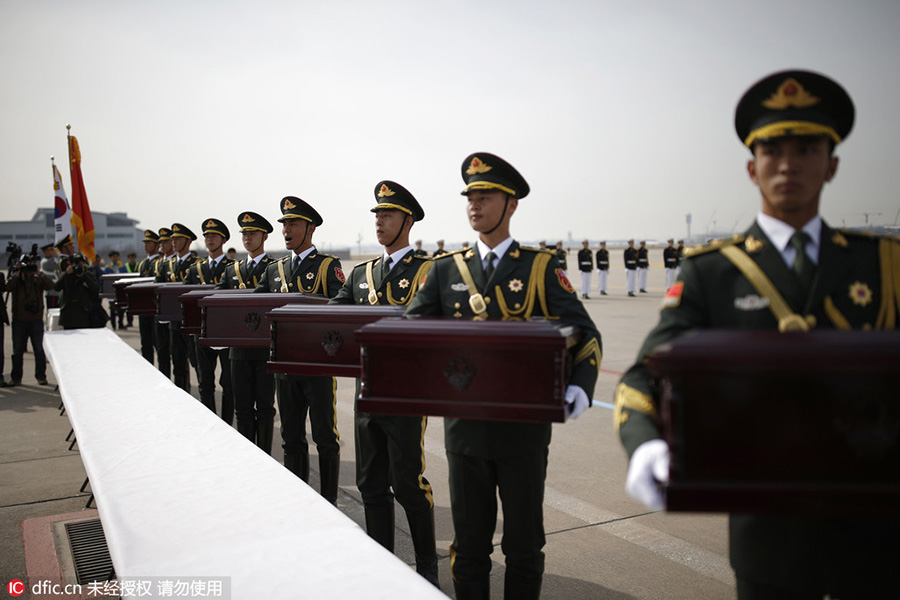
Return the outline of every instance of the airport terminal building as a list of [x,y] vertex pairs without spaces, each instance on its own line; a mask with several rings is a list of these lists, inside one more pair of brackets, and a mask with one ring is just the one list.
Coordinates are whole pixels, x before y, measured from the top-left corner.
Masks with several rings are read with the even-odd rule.
[[[113,248],[124,256],[133,251],[141,256],[143,252],[143,230],[136,227],[139,221],[129,218],[126,213],[104,213],[91,211],[95,230],[95,249],[99,257],[106,257]],[[34,243],[39,248],[48,243],[53,243],[55,236],[54,222],[55,212],[53,208],[38,208],[30,221],[0,221],[0,248],[6,249],[11,241],[21,247],[24,253],[29,253]]]

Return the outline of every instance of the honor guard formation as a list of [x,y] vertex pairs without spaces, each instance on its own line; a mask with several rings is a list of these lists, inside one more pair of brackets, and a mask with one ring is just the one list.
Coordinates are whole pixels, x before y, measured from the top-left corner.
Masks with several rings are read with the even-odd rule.
[[[854,121],[854,103],[841,85],[821,74],[798,70],[775,73],[754,84],[739,101],[734,120],[738,138],[750,153],[745,169],[760,195],[760,211],[744,233],[685,250],[684,240],[669,239],[660,254],[666,289],[657,324],[616,387],[613,419],[629,462],[626,491],[653,511],[664,509],[673,451],[665,438],[659,379],[647,364],[656,351],[696,331],[778,332],[894,329],[900,312],[900,244],[897,240],[832,228],[819,214],[821,191],[838,173],[835,149],[850,134]],[[511,231],[517,211],[534,211],[526,178],[509,162],[488,152],[475,152],[461,162],[463,208],[476,240],[460,249],[446,249],[441,239],[431,257],[410,234],[427,213],[412,192],[396,181],[383,180],[374,185],[374,204],[361,195],[356,206],[372,214],[380,253],[354,266],[346,278],[339,258],[317,250],[313,238],[326,221],[311,203],[290,194],[279,201],[281,233],[288,255],[274,260],[265,249],[274,226],[257,212],[244,211],[230,224],[212,216],[199,224],[206,255],[195,259],[189,248],[198,236],[184,223],[144,231],[144,259],[110,257],[110,267],[162,282],[265,294],[292,294],[346,307],[396,307],[410,324],[425,317],[471,321],[544,321],[575,329],[560,387],[559,408],[572,420],[591,407],[603,352],[600,333],[585,308],[596,269],[598,296],[609,296],[611,258],[606,239],[595,249],[587,239],[577,253],[580,292],[569,282],[566,250],[561,240],[551,249],[520,244]],[[453,529],[449,566],[456,599],[482,599],[490,596],[493,541],[500,507],[503,521],[500,545],[505,559],[504,598],[533,600],[541,596],[545,557],[544,504],[552,427],[550,423],[448,416],[443,421],[449,480],[435,483],[426,476],[425,447],[428,415],[374,414],[354,407],[354,443],[355,481],[361,495],[368,535],[393,553],[396,497],[408,521],[418,574],[439,588],[433,485],[448,485]],[[341,451],[335,376],[271,373],[269,348],[206,347],[199,336],[182,333],[180,323],[138,316],[141,354],[188,393],[194,370],[200,402],[216,414],[216,382],[221,389],[221,417],[267,454],[272,454],[276,400],[285,467],[306,483],[310,478],[309,431],[317,450],[321,496],[337,505]],[[830,517],[737,513],[729,514],[729,550],[739,599],[804,598],[900,598],[900,522],[894,517]],[[47,384],[41,340],[45,294],[56,290],[64,329],[96,326],[99,284],[69,237],[45,251],[49,272],[23,261],[2,284],[13,297],[13,368],[10,386],[22,383],[22,356],[29,338],[35,355],[35,379]],[[628,239],[622,254],[627,298],[647,294],[651,255],[646,240]],[[246,255],[228,258],[225,245],[235,224]],[[757,409],[782,419],[781,409],[761,397]],[[126,328],[132,321],[113,313],[113,327]],[[465,389],[465,369],[458,366],[458,389]],[[354,396],[362,403],[365,369]],[[391,375],[406,377],[400,365]],[[782,460],[795,460],[786,449]]]

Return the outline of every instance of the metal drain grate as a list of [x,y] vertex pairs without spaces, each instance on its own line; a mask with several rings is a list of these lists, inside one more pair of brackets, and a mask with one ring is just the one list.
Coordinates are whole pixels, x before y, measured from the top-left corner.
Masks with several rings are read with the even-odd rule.
[[100,519],[91,520],[66,523],[65,528],[71,549],[78,584],[86,584],[96,581],[103,582],[115,578],[113,566],[109,553]]

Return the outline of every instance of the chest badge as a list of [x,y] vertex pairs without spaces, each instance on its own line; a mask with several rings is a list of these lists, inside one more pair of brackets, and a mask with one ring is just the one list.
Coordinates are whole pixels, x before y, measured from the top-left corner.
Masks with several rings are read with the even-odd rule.
[[849,296],[853,302],[855,304],[859,306],[864,307],[868,305],[872,302],[873,296],[872,290],[864,283],[857,281],[852,284],[849,289]]
[[368,283],[364,281],[360,283],[359,283],[358,287],[361,289],[368,289],[369,287]]
[[312,280],[315,276],[316,275],[312,272],[307,272],[305,276],[306,279],[308,280]]
[[275,282],[280,282],[281,280],[281,278],[276,276],[274,279]]
[[743,311],[757,311],[769,307],[771,301],[767,298],[758,296],[759,295],[751,294],[734,300],[734,305],[736,309]]
[[522,281],[518,279],[513,279],[508,282],[508,287],[511,292],[518,292],[522,290],[524,286]]
[[409,287],[410,283],[408,279],[404,278],[399,281],[398,285],[401,289],[405,289]]
[[450,286],[453,291],[460,292],[468,291],[468,285],[464,283],[460,282],[459,283],[455,283]]

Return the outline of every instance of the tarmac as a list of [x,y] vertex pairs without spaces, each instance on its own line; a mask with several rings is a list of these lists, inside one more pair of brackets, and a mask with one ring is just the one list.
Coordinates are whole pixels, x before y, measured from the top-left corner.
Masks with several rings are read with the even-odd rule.
[[[610,407],[618,378],[631,365],[647,332],[654,326],[664,291],[664,273],[659,252],[652,251],[648,293],[626,296],[624,268],[612,267],[607,297],[596,292],[597,276],[593,273],[590,299],[583,301],[602,334],[603,363],[594,393],[595,406],[576,420],[554,425],[545,495],[546,565],[542,597],[546,599],[735,599],[734,577],[727,558],[727,521],[724,514],[653,513],[624,493],[627,460],[614,429]],[[70,451],[68,419],[62,414],[53,371],[48,368],[49,386],[38,386],[33,377],[33,354],[26,355],[23,385],[0,389],[0,581],[5,585],[16,578],[26,583],[26,592],[19,598],[29,598],[32,583],[44,579],[65,580],[68,570],[58,537],[49,533],[51,522],[96,517],[96,510],[85,509],[90,489],[80,491],[85,475],[76,443]],[[449,545],[453,538],[442,418],[431,417],[426,434],[426,475],[434,490],[437,541],[441,589],[454,598],[449,563]],[[338,417],[342,448],[338,508],[364,528],[363,509],[355,481],[353,429],[353,379],[338,378]],[[395,554],[410,566],[415,564],[405,516],[397,505]],[[504,571],[501,545],[502,511],[498,518],[491,591],[494,598],[502,598]],[[118,331],[127,344],[139,348],[137,319],[133,328]],[[5,333],[6,381],[11,363],[11,330]],[[311,457],[311,485],[318,490],[317,459]],[[580,290],[580,274],[573,269],[568,272],[575,291]],[[276,440],[272,459],[282,461],[276,422]],[[66,598],[76,597],[59,594],[39,597]],[[574,266],[575,251],[568,262]]]

